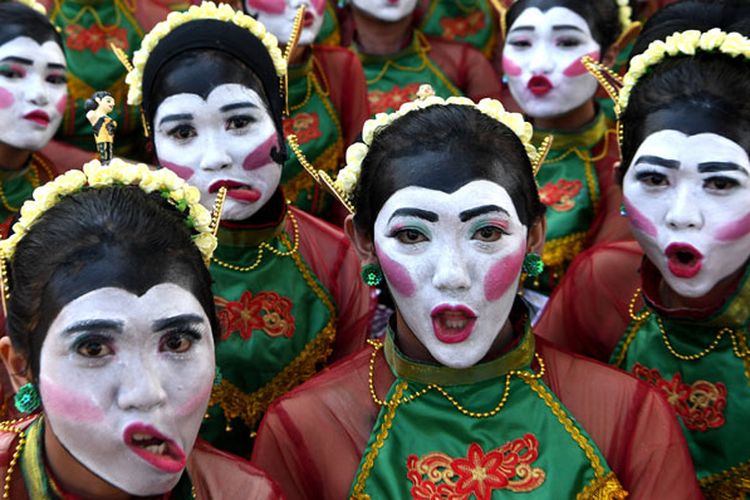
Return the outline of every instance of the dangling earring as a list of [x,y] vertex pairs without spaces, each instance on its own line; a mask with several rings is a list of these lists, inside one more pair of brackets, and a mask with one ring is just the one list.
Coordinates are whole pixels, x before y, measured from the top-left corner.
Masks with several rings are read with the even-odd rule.
[[14,398],[14,405],[19,412],[26,413],[32,413],[41,405],[41,401],[39,393],[36,387],[33,383],[29,382],[20,387]]
[[624,203],[620,205],[619,213],[621,217],[627,217],[627,211],[625,206]]
[[223,379],[223,375],[219,366],[217,364],[215,367],[215,375],[213,383],[214,386],[219,386],[221,383]]
[[371,263],[364,266],[361,272],[361,276],[364,283],[369,286],[377,286],[382,283],[383,277],[382,270],[378,264]]
[[524,273],[531,277],[535,277],[540,276],[544,269],[544,264],[540,255],[534,252],[529,252],[524,258],[522,269]]

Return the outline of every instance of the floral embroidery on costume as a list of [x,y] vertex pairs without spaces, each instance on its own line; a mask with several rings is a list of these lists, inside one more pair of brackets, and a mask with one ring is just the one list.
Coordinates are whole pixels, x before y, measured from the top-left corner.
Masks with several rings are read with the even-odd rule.
[[96,24],[94,24],[87,28],[78,25],[70,24],[65,29],[67,49],[78,51],[82,51],[87,49],[94,53],[103,50],[110,50],[110,44],[113,44],[123,50],[127,51],[129,47],[128,40],[128,31],[124,28],[116,28],[105,31]]
[[283,124],[285,136],[296,134],[299,144],[304,144],[321,137],[320,122],[318,114],[314,112],[300,112],[291,117],[285,119]]
[[411,454],[407,460],[407,476],[414,486],[411,489],[412,498],[416,500],[450,499],[455,500],[468,500],[472,495],[478,500],[487,500],[491,498],[493,490],[506,489],[515,492],[529,492],[541,486],[545,479],[545,473],[543,469],[530,466],[538,457],[538,440],[534,435],[529,433],[520,438],[506,443],[501,447],[485,453],[479,444],[473,442],[468,450],[466,458],[452,458],[445,454],[438,452],[430,453],[421,458]]
[[259,292],[254,297],[251,291],[245,291],[238,301],[227,301],[219,297],[215,298],[216,306],[223,308],[217,313],[222,330],[222,341],[237,331],[244,340],[249,340],[254,330],[260,330],[272,337],[277,337],[281,336],[292,337],[295,330],[295,321],[291,311],[293,306],[291,300],[274,292]]
[[465,17],[451,18],[445,18],[440,21],[440,24],[443,29],[443,37],[450,40],[460,39],[475,35],[485,28],[485,14],[478,10]]
[[555,183],[549,182],[539,190],[540,199],[543,204],[559,212],[564,212],[572,210],[577,205],[574,199],[580,192],[583,185],[580,180],[574,180],[570,181],[565,179],[560,179]]
[[723,426],[725,422],[724,410],[727,402],[727,390],[725,384],[719,382],[715,384],[704,380],[699,380],[690,385],[683,382],[681,373],[677,373],[669,380],[665,380],[657,369],[650,369],[636,362],[633,368],[633,374],[642,380],[648,382],[662,391],[670,404],[681,418],[687,428],[694,431],[705,431]]
[[400,87],[394,85],[390,91],[376,90],[371,90],[368,94],[368,98],[372,115],[383,112],[387,112],[390,109],[399,109],[402,104],[416,99],[420,83],[413,83]]

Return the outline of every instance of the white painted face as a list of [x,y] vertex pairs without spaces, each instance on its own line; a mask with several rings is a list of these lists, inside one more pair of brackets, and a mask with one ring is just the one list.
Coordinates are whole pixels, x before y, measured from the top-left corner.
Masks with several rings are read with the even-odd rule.
[[317,36],[322,26],[324,18],[324,13],[326,5],[325,0],[245,0],[246,11],[257,18],[270,32],[276,36],[282,45],[287,44],[291,37],[294,20],[298,9],[303,3],[306,7],[298,45],[303,46],[311,45]]
[[201,202],[211,209],[221,186],[229,188],[221,219],[230,220],[244,220],[256,213],[273,195],[279,184],[282,167],[269,156],[273,148],[278,148],[278,139],[274,122],[260,96],[249,88],[239,84],[223,84],[212,90],[206,100],[196,94],[178,94],[167,97],[157,108],[154,121],[154,138],[159,163],[201,190]]
[[590,75],[580,61],[582,56],[589,55],[597,61],[600,57],[601,47],[593,38],[587,22],[578,14],[567,8],[556,6],[544,12],[535,7],[524,10],[510,27],[503,52],[503,67],[512,95],[527,115],[536,118],[546,118],[560,116],[581,106],[595,95],[598,84],[594,77]]
[[120,288],[107,287],[92,291],[67,304],[52,323],[41,350],[39,387],[46,418],[54,434],[68,451],[86,468],[109,483],[132,495],[156,495],[169,491],[178,482],[199,430],[208,402],[214,379],[214,346],[209,322],[202,307],[192,293],[173,283],[163,283],[153,287],[140,297]]
[[661,130],[648,136],[639,147],[623,180],[624,202],[630,223],[636,237],[650,260],[655,264],[670,287],[681,296],[696,298],[704,296],[714,288],[719,281],[736,272],[750,258],[750,161],[747,153],[740,145],[725,137],[712,133],[702,133],[689,136],[677,130]]
[[447,367],[464,368],[476,364],[486,355],[508,317],[518,288],[518,283],[526,248],[527,227],[520,222],[511,198],[505,189],[494,182],[480,180],[470,182],[451,194],[425,188],[412,186],[399,190],[390,197],[379,212],[374,228],[374,238],[378,259],[399,312],[414,334],[436,360]]
[[417,0],[352,0],[352,4],[358,9],[377,19],[388,22],[393,22],[401,20],[413,13],[417,4]]
[[14,39],[0,46],[0,142],[22,150],[36,151],[45,146],[56,132],[61,122],[68,96],[65,57],[59,45],[51,41],[40,44],[28,37],[22,36]]

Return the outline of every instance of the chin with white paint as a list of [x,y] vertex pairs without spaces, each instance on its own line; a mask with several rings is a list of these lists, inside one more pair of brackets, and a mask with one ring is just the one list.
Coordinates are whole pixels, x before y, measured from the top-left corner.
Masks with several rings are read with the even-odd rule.
[[183,93],[169,96],[158,105],[153,122],[154,138],[159,163],[201,190],[201,201],[207,208],[211,209],[220,187],[228,187],[227,196],[222,216],[222,220],[245,220],[262,208],[278,188],[282,168],[271,156],[272,151],[278,148],[278,135],[272,118],[261,97],[253,90],[240,84],[222,84],[213,89],[206,99],[196,94]]
[[521,222],[508,192],[498,184],[485,180],[477,180],[466,184],[451,194],[412,185],[399,190],[390,197],[380,211],[374,225],[374,238],[377,256],[389,289],[394,298],[398,313],[417,338],[440,364],[456,368],[472,367],[485,357],[509,316],[516,294],[522,265],[526,250],[527,227]]
[[47,425],[67,451],[86,468],[112,485],[132,495],[158,495],[170,491],[179,481],[196,438],[209,400],[215,368],[213,339],[208,318],[194,294],[173,283],[161,283],[139,296],[121,288],[105,287],[90,292],[66,304],[51,324],[41,350],[39,387]]
[[65,56],[57,43],[50,41],[41,44],[28,37],[20,36],[0,46],[0,142],[21,150],[37,151],[47,144],[60,126],[68,97]]
[[524,10],[510,27],[503,51],[503,70],[507,78],[511,93],[526,115],[535,118],[547,118],[561,116],[583,105],[595,95],[598,83],[586,70],[580,60],[586,54],[598,61],[600,57],[601,47],[593,38],[589,25],[581,16],[568,8],[554,7],[544,12],[535,7]]
[[671,289],[681,296],[695,298],[706,296],[722,279],[732,275],[745,265],[750,255],[750,163],[747,152],[736,142],[715,133],[686,134],[676,130],[661,130],[650,135],[641,143],[623,179],[623,189],[626,212],[635,236],[651,261],[656,266]]
[[376,19],[387,22],[393,22],[402,20],[413,13],[417,4],[417,0],[351,0],[354,7],[363,12]]
[[298,42],[298,46],[308,46],[312,44],[320,31],[324,20],[325,0],[245,0],[245,9],[265,26],[267,30],[277,37],[280,44],[284,45],[288,44],[291,38],[294,22],[298,8],[302,5],[307,6],[302,22],[302,28]]

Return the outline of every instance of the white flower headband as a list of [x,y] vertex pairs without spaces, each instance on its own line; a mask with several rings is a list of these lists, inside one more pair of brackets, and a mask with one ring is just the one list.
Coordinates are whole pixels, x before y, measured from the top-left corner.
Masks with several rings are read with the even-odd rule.
[[346,166],[339,171],[335,181],[324,171],[315,171],[300,152],[294,136],[288,137],[291,147],[305,168],[316,180],[324,185],[343,203],[350,213],[355,213],[352,197],[361,173],[361,166],[375,137],[396,120],[410,112],[438,105],[455,105],[470,106],[510,128],[523,144],[535,174],[543,162],[551,144],[551,137],[546,138],[539,150],[531,144],[533,129],[530,123],[526,122],[521,114],[506,111],[501,102],[487,97],[476,103],[465,97],[450,97],[446,99],[435,96],[432,87],[428,85],[421,85],[418,92],[418,99],[403,104],[398,111],[391,113],[379,113],[372,119],[365,122],[362,133],[363,142],[354,143],[346,150]]
[[230,6],[224,3],[217,5],[211,1],[207,1],[198,6],[192,6],[185,12],[173,12],[168,15],[165,21],[159,23],[143,38],[140,49],[134,53],[132,63],[125,80],[129,87],[128,94],[128,104],[134,106],[140,105],[143,99],[142,90],[143,72],[147,61],[151,53],[161,40],[177,27],[192,21],[202,19],[212,19],[231,23],[248,30],[263,43],[272,59],[277,74],[283,81],[287,71],[287,62],[278,46],[278,40],[274,35],[267,31],[263,24],[243,12],[236,11]]

